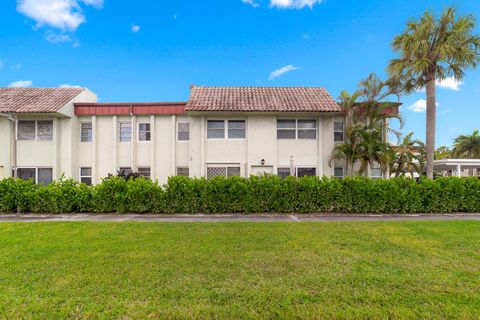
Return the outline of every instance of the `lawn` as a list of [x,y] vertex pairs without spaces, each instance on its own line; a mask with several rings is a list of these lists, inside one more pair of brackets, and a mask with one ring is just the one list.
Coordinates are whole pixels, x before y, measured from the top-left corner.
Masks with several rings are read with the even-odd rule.
[[225,318],[371,318],[477,318],[480,313],[480,222],[468,221],[416,222],[267,223],[94,223],[88,222],[0,223],[0,318],[56,318],[90,319],[105,318]]

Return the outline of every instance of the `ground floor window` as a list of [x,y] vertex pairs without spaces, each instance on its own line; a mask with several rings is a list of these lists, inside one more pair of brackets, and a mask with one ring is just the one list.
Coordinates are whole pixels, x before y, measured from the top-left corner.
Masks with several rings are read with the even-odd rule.
[[374,179],[382,178],[382,172],[381,168],[371,168],[371,178]]
[[150,167],[139,167],[138,170],[138,174],[143,177],[146,178],[150,178],[151,174],[151,170]]
[[207,177],[208,179],[220,176],[227,177],[236,176],[240,176],[240,167],[235,165],[216,165],[214,166],[208,166],[207,169]]
[[38,184],[42,184],[46,185],[51,183],[53,180],[53,169],[51,168],[37,168],[33,167],[35,168],[17,168],[17,177],[24,180],[33,179],[34,182]]
[[[299,177],[310,176],[316,176],[316,168],[314,167],[299,167],[295,168],[295,176]],[[290,167],[281,167],[277,169],[277,174],[280,178],[284,178],[291,175],[291,171]]]
[[189,177],[189,167],[177,167],[176,170],[176,175],[178,176],[182,176]]
[[90,167],[83,167],[81,168],[80,169],[80,182],[88,185],[92,185],[92,168]]
[[334,177],[337,178],[344,178],[344,168],[342,167],[335,167],[334,170]]

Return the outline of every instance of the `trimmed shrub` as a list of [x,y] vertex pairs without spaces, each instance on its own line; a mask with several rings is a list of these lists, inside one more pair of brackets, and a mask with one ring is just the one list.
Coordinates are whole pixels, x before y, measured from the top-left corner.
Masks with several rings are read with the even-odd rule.
[[343,179],[310,177],[299,178],[289,177],[282,179],[276,176],[252,177],[247,179],[238,177],[219,177],[209,180],[202,178],[171,177],[164,186],[159,186],[157,182],[142,178],[128,179],[110,176],[94,187],[80,184],[70,179],[63,179],[46,186],[35,185],[32,181],[5,179],[0,181],[0,212],[28,212],[51,213],[86,212],[109,213],[266,213],[301,213],[324,212],[353,213],[421,213],[480,212],[480,178],[439,178],[435,180],[421,179],[417,181],[412,179],[402,178],[387,180],[382,179],[374,180],[360,177]]

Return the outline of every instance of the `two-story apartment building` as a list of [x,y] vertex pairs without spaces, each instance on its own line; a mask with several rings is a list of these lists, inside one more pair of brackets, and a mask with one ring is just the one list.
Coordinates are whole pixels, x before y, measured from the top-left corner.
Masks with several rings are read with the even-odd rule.
[[[344,173],[344,163],[338,161],[330,166],[329,159],[335,144],[343,141],[343,116],[337,103],[324,88],[287,87],[210,87],[192,86],[188,102],[128,103],[97,103],[95,94],[84,88],[5,88],[0,90],[0,178],[11,176],[16,162],[18,177],[33,178],[38,182],[49,182],[64,175],[86,183],[98,183],[102,177],[121,169],[132,170],[163,183],[173,174],[194,177],[235,176],[246,177],[259,174],[336,176],[342,177]],[[370,168],[371,176],[381,176],[380,168]]]

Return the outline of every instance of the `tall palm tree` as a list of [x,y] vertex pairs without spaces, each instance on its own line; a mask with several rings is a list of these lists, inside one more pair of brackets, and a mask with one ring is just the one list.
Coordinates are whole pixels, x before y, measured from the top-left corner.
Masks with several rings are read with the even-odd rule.
[[426,149],[427,163],[426,167],[427,177],[433,178],[433,163],[435,147],[436,109],[436,80],[442,80],[451,75],[457,80],[461,80],[464,76],[466,68],[476,67],[480,60],[480,36],[473,33],[475,26],[475,18],[471,15],[457,16],[455,8],[448,8],[442,14],[438,21],[431,12],[425,12],[419,19],[408,22],[405,32],[395,37],[392,48],[400,54],[400,58],[391,60],[388,69],[392,83],[400,84],[403,91],[409,93],[426,87],[427,104],[426,127]]
[[394,158],[392,164],[392,171],[395,172],[395,177],[403,176],[407,171],[413,177],[414,172],[421,174],[423,170],[425,159],[425,146],[423,142],[417,139],[412,139],[413,131],[404,136],[400,144],[394,148]]
[[363,128],[360,132],[361,138],[358,148],[357,155],[360,164],[359,173],[366,175],[368,172],[368,167],[371,167],[378,163],[382,169],[384,174],[391,160],[391,146],[384,140],[383,133],[383,125],[381,124],[371,123]]
[[453,153],[456,157],[473,159],[471,158],[480,158],[480,136],[478,130],[474,130],[471,135],[461,135],[454,139],[453,149]]

